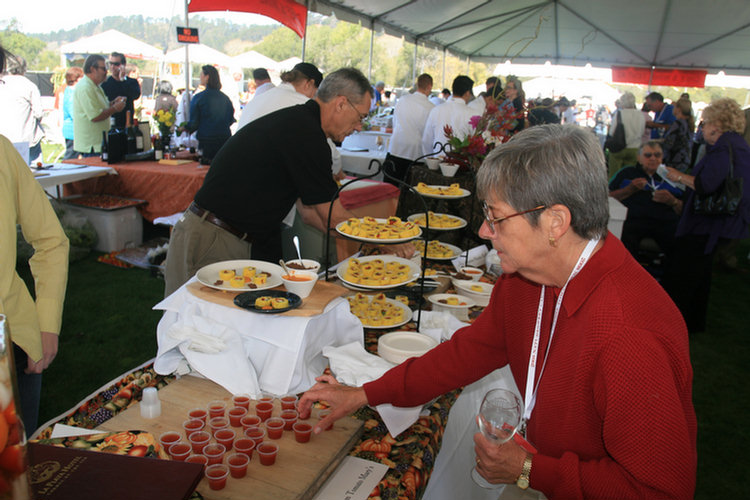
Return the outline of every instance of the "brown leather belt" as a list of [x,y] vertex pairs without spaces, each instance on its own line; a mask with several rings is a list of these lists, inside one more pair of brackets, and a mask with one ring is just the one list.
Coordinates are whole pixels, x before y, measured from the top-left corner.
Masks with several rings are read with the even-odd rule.
[[237,229],[223,221],[214,214],[200,207],[193,201],[189,206],[189,210],[202,219],[226,231],[244,241],[252,243],[252,238],[249,234]]

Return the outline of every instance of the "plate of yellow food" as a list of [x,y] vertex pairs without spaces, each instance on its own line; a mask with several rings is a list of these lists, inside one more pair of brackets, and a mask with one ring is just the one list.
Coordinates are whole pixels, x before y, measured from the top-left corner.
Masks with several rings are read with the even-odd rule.
[[[456,257],[462,253],[462,251],[459,247],[446,243],[435,240],[430,240],[427,245],[427,258],[434,260],[450,260]],[[424,240],[418,240],[414,242],[415,249],[424,257]]]
[[263,290],[259,291],[245,292],[238,295],[234,298],[234,302],[237,306],[254,312],[267,314],[280,313],[299,307],[302,302],[301,298],[297,295],[290,292],[278,290]]
[[[441,213],[435,213],[429,210],[429,229],[437,231],[446,231],[458,229],[465,227],[468,223],[465,219],[452,215]],[[408,220],[425,229],[427,222],[427,218],[424,213],[417,213],[408,217]]]
[[460,187],[458,183],[454,183],[448,186],[438,185],[429,185],[421,182],[417,184],[416,189],[421,195],[432,198],[445,199],[458,199],[470,196],[471,192]]
[[196,273],[197,280],[204,285],[213,288],[228,291],[266,290],[282,284],[281,276],[285,273],[280,266],[269,262],[254,260],[231,260],[219,262],[205,266]]
[[337,269],[337,275],[344,283],[366,289],[385,289],[394,288],[416,280],[421,272],[420,266],[410,260],[390,255],[376,255],[364,257],[346,259]]
[[352,218],[338,224],[335,229],[341,234],[345,236],[359,241],[381,243],[385,242],[389,243],[408,242],[420,236],[422,232],[420,228],[412,222],[408,221],[403,221],[398,217],[393,216],[386,219],[369,217],[357,218]]
[[[412,318],[412,311],[404,301],[387,298],[382,292],[372,296],[360,293],[356,293],[347,297],[350,307],[350,311],[359,318],[365,328],[386,329],[401,326],[409,322]],[[408,298],[404,296],[404,298],[408,304]]]

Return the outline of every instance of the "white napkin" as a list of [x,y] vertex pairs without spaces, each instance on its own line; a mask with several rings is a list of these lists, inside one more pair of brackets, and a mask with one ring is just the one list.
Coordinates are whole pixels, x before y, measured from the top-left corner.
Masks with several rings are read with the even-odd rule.
[[450,340],[453,334],[459,329],[470,325],[459,320],[453,315],[445,311],[436,312],[430,311],[422,311],[421,315],[419,332],[432,338],[439,343],[446,340]]
[[[359,342],[353,342],[339,347],[327,347],[323,349],[323,355],[329,359],[330,368],[339,382],[352,386],[360,387],[364,384],[380,377],[394,365],[378,356],[368,353]],[[396,407],[390,404],[381,404],[376,407],[392,437],[396,437],[402,432],[410,427],[419,418],[422,406],[408,408]]]
[[177,324],[173,324],[167,332],[169,336],[179,341],[187,341],[188,343],[186,348],[192,351],[204,353],[218,353],[224,351],[226,347],[226,343],[222,338],[204,334],[192,327],[185,325]]
[[479,267],[485,263],[485,256],[488,251],[486,245],[480,245],[469,250],[468,265],[466,261],[466,252],[462,253],[451,261],[457,272],[462,267],[468,266],[473,267]]

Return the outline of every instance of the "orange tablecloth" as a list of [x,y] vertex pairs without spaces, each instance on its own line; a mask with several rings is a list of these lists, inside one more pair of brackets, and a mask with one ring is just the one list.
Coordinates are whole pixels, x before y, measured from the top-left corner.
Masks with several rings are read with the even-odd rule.
[[108,194],[145,200],[149,203],[138,208],[143,217],[151,222],[158,217],[168,216],[186,210],[201,185],[209,168],[193,161],[180,165],[162,165],[155,161],[140,161],[115,164],[110,165],[96,157],[71,160],[75,163],[96,166],[109,166],[115,169],[119,175],[110,175],[67,184],[64,191],[64,195],[83,194]]

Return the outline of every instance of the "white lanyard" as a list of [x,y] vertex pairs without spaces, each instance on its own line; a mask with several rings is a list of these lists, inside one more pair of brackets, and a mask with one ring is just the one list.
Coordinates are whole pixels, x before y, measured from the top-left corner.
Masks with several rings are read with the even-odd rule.
[[588,241],[577,262],[561,291],[557,300],[554,312],[553,320],[543,363],[541,369],[539,378],[534,385],[541,332],[541,325],[544,306],[545,286],[542,286],[538,308],[532,346],[530,354],[526,383],[524,403],[525,408],[524,411],[522,427],[522,433],[525,433],[526,423],[529,419],[535,406],[539,382],[541,381],[548,356],[549,350],[554,334],[558,317],[561,307],[562,302],[568,283],[578,274],[592,254],[594,249],[600,240],[598,239],[593,239]]

